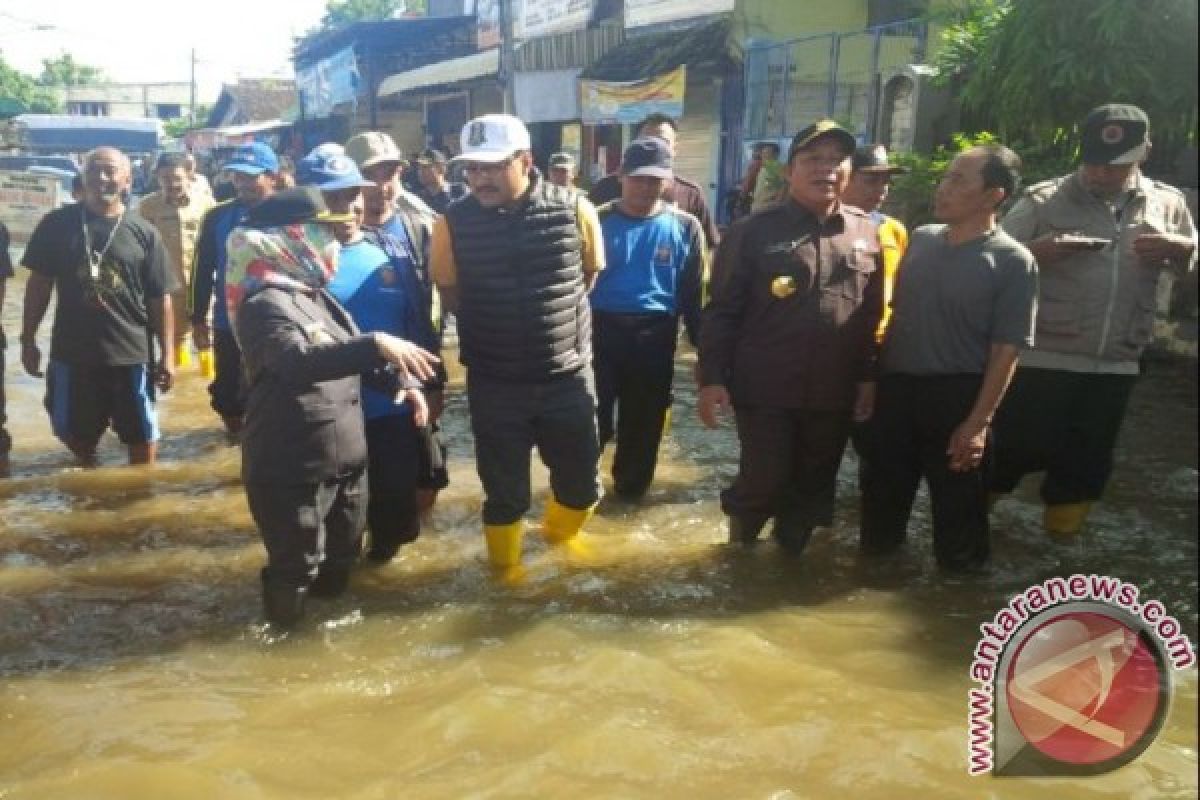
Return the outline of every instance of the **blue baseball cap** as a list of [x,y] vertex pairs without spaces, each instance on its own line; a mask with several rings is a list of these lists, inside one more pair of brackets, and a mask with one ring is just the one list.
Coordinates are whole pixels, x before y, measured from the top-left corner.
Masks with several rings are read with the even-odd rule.
[[266,144],[258,142],[236,148],[232,157],[223,167],[227,170],[252,175],[259,175],[263,173],[279,173],[279,161],[274,151]]
[[343,146],[333,143],[326,143],[316,147],[297,164],[297,179],[300,184],[314,187],[324,192],[330,192],[346,189],[373,186],[373,182],[365,180],[356,164],[345,152]]
[[673,160],[666,142],[656,137],[643,137],[633,140],[623,153],[620,171],[627,176],[645,176],[666,179],[671,179],[673,175]]

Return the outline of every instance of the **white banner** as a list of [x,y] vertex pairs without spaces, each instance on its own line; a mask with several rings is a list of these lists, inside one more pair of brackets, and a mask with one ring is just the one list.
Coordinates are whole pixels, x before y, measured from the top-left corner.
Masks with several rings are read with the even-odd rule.
[[518,12],[516,34],[518,39],[527,39],[551,34],[585,29],[591,16],[593,0],[524,0],[522,9]]
[[517,116],[527,123],[572,121],[580,118],[579,88],[578,79],[581,68],[563,70],[522,72],[514,72],[514,98]]
[[641,27],[717,13],[732,12],[735,6],[735,0],[625,0],[625,11],[624,24],[625,28]]

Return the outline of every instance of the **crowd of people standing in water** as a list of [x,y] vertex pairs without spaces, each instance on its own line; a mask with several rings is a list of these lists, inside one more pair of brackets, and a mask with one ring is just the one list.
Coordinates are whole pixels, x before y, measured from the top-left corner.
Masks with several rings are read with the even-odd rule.
[[[859,454],[862,556],[887,559],[903,545],[919,481],[930,486],[935,560],[944,570],[975,572],[989,561],[989,508],[1028,472],[1044,472],[1045,529],[1056,536],[1078,534],[1109,477],[1115,440],[1153,323],[1159,273],[1193,269],[1197,236],[1181,193],[1140,173],[1150,148],[1149,121],[1134,105],[1109,104],[1082,120],[1079,170],[1021,191],[1019,156],[999,143],[973,147],[954,158],[935,192],[935,224],[911,231],[881,211],[895,168],[882,145],[862,145],[835,121],[821,120],[796,133],[786,153],[766,152],[748,199],[755,210],[720,233],[699,187],[674,172],[676,123],[657,114],[641,122],[616,175],[579,191],[570,154],[552,155],[546,177],[534,166],[529,132],[516,117],[494,113],[468,121],[453,160],[432,149],[417,157],[425,199],[401,185],[404,158],[388,134],[374,131],[318,146],[295,164],[295,187],[280,179],[281,159],[265,144],[244,145],[225,166],[236,195],[219,203],[183,156],[163,156],[156,169],[161,191],[128,209],[129,159],[110,147],[87,154],[81,200],[49,214],[37,225],[21,261],[30,270],[20,336],[20,360],[28,374],[46,377],[46,406],[54,433],[84,465],[94,463],[99,436],[111,426],[135,463],[153,463],[158,439],[155,393],[170,391],[194,344],[210,377],[212,408],[241,447],[244,490],[268,555],[261,579],[266,618],[283,627],[300,621],[307,597],[340,595],[359,559],[385,564],[419,535],[421,518],[446,483],[445,451],[437,437],[447,377],[440,358],[444,320],[455,316],[479,481],[487,558],[501,581],[520,580],[533,448],[549,469],[550,491],[538,530],[551,546],[586,551],[582,532],[601,496],[600,453],[613,442],[613,493],[637,504],[650,486],[670,413],[679,322],[698,354],[694,376],[699,416],[709,428],[732,416],[740,445],[736,479],[720,496],[731,545],[752,547],[767,524],[781,551],[795,556],[832,519],[837,470],[849,441]],[[53,295],[58,301],[47,364],[36,336]],[[461,170],[465,186],[446,179],[451,166]],[[0,281],[13,275],[3,248]]]

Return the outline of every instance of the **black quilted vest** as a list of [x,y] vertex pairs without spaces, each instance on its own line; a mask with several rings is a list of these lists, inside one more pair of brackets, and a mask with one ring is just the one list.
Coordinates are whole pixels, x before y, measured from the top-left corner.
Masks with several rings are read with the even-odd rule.
[[504,381],[542,382],[578,371],[590,361],[590,315],[582,273],[581,244],[574,194],[541,179],[535,171],[533,187],[516,209],[491,209],[482,207],[474,196],[469,196],[446,209],[457,269],[459,346],[462,363],[475,375]]

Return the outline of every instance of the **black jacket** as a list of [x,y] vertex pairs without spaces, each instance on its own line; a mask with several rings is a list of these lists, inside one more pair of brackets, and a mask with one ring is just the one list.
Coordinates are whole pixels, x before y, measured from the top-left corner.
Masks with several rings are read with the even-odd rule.
[[374,336],[360,334],[350,317],[323,289],[312,293],[267,287],[243,302],[236,316],[236,333],[242,348],[247,397],[242,443],[242,475],[245,483],[313,483],[343,476],[366,465],[366,445],[360,395],[360,375],[384,391],[398,391],[402,382],[380,357]]

